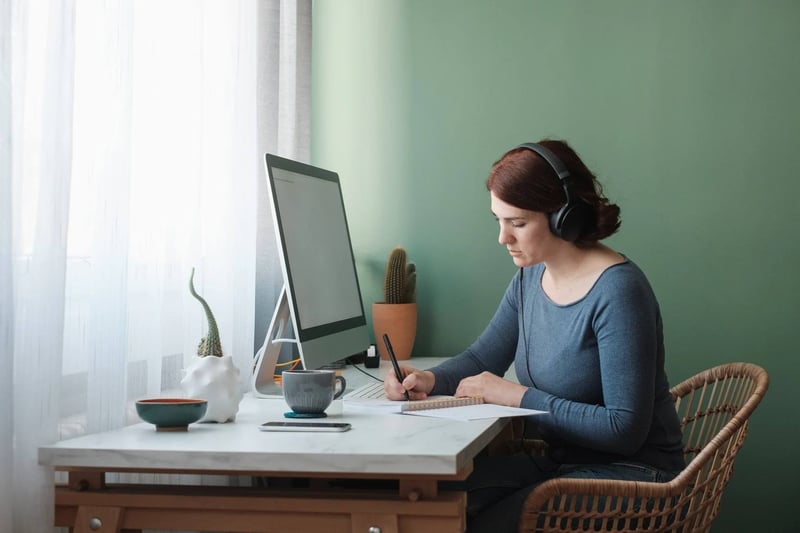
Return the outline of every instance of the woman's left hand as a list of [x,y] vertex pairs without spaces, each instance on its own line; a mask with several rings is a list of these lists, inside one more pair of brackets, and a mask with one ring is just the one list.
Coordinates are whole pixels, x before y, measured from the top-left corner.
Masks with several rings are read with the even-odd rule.
[[514,407],[519,407],[523,396],[527,388],[524,386],[504,379],[495,375],[487,371],[485,371],[480,374],[462,379],[457,388],[454,396],[479,396],[483,398],[484,402],[489,403]]

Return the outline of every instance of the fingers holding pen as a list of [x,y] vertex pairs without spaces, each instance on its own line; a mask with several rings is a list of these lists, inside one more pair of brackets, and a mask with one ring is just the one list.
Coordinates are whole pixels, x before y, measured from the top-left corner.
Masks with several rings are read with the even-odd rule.
[[[399,367],[402,379],[402,384],[394,372],[388,372],[384,381],[384,391],[388,399],[395,400],[403,400],[407,399],[407,391],[405,383],[407,376],[413,373],[414,369],[407,367]],[[410,398],[411,394],[408,394],[408,398]]]
[[393,372],[389,372],[384,381],[384,390],[387,397],[392,400],[406,400],[406,391],[410,400],[418,400],[426,398],[433,387],[434,377],[431,372],[415,370],[414,368],[401,366],[400,371],[403,378],[402,383],[397,379]]
[[411,400],[419,400],[427,398],[429,389],[425,389],[425,383],[422,372],[408,368],[409,372],[406,373],[404,368],[404,378],[402,384],[403,389],[408,392],[408,398]]

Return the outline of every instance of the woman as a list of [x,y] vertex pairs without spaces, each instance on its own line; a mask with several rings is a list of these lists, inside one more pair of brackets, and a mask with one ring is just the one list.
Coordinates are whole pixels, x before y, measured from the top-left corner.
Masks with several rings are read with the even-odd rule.
[[[390,399],[422,399],[430,395],[482,396],[486,402],[547,411],[546,415],[532,417],[528,422],[549,445],[546,457],[511,456],[486,458],[466,481],[468,496],[468,527],[470,531],[516,531],[523,500],[539,482],[558,476],[668,482],[683,466],[681,433],[664,368],[664,347],[660,309],[645,274],[628,258],[599,242],[619,229],[619,208],[607,200],[597,179],[566,142],[547,140],[514,148],[493,165],[486,183],[493,213],[500,226],[499,243],[505,246],[518,269],[488,327],[466,351],[425,372],[404,366],[402,384],[390,372],[384,387]],[[519,384],[502,378],[513,362]]]

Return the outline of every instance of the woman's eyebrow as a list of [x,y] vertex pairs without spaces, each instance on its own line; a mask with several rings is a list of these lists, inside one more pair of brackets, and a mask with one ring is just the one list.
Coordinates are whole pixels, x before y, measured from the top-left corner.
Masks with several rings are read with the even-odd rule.
[[[502,220],[510,221],[517,220],[523,220],[526,218],[522,216],[510,216],[508,217],[502,217]],[[497,220],[501,220],[501,217],[499,217],[493,212],[492,211],[492,216]]]

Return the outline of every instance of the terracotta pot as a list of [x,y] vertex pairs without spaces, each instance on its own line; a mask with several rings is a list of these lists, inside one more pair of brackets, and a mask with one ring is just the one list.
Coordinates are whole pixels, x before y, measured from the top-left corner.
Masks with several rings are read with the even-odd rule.
[[397,304],[373,303],[372,312],[373,329],[375,336],[375,341],[381,358],[385,360],[389,359],[383,340],[383,334],[388,334],[395,355],[398,360],[410,359],[415,339],[417,320],[417,303]]

